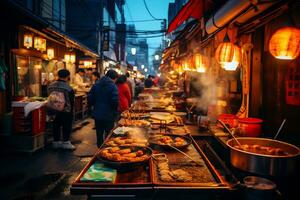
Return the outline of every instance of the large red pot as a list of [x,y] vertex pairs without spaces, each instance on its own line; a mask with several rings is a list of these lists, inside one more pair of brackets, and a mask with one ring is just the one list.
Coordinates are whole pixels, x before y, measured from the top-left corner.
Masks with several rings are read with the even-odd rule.
[[239,136],[250,137],[259,137],[261,134],[262,124],[263,120],[258,118],[239,118],[238,121],[238,127],[237,131]]
[[[238,117],[236,115],[230,114],[222,114],[218,116],[218,120],[223,121],[227,126],[228,124],[230,128],[236,128],[238,125]],[[219,126],[223,127],[222,125]]]

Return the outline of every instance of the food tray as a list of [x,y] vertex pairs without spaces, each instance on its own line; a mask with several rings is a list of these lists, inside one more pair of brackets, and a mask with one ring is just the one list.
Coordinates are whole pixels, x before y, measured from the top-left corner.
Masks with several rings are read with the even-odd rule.
[[90,167],[90,166],[96,162],[98,162],[97,156],[98,152],[97,153],[84,168],[72,184],[71,190],[76,190],[76,193],[80,193],[84,194],[88,191],[98,190],[100,188],[104,188],[102,189],[109,188],[120,187],[125,186],[129,188],[141,187],[145,188],[149,187],[149,189],[152,185],[152,165],[150,165],[150,160],[149,160],[143,165],[137,166],[133,169],[135,170],[127,171],[117,170],[117,174],[116,179],[114,183],[108,182],[94,182],[80,181],[81,177],[85,174]]
[[177,151],[163,151],[163,148],[160,152],[165,153],[168,160],[169,167],[171,171],[175,170],[180,168],[187,172],[192,176],[192,180],[190,181],[183,182],[175,180],[169,181],[162,181],[159,174],[158,169],[157,161],[153,159],[151,161],[152,169],[153,167],[152,174],[153,182],[154,186],[163,187],[168,187],[168,186],[177,188],[178,187],[189,188],[189,187],[218,189],[230,187],[225,183],[222,180],[218,175],[214,168],[201,150],[192,139],[192,144],[182,151],[187,154],[195,160],[199,164],[197,164],[179,152]]

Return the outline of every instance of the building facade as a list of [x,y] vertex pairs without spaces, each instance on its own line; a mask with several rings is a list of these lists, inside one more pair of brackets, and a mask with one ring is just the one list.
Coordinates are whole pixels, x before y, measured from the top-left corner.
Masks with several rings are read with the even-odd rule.
[[67,16],[66,29],[68,33],[73,35],[80,40],[82,40],[86,45],[106,58],[112,60],[116,62],[125,62],[125,44],[126,30],[124,12],[124,8],[125,0],[106,0],[100,1],[94,0],[78,1],[75,4],[73,0],[66,0]]
[[26,8],[36,15],[40,16],[41,17],[46,20],[57,28],[63,31],[67,30],[66,29],[66,0],[19,0],[15,0],[15,2]]

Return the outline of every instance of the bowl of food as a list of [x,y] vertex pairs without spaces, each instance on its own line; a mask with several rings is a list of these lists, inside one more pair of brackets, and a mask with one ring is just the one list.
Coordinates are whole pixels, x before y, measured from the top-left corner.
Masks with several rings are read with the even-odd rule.
[[236,168],[255,174],[271,176],[294,176],[297,172],[298,160],[300,156],[300,150],[298,147],[288,143],[276,140],[265,138],[243,137],[238,137],[237,139],[240,145],[233,139],[228,140],[226,144],[230,149],[230,161],[232,165]]
[[118,146],[116,147],[105,147],[100,150],[97,154],[97,158],[102,162],[107,165],[113,168],[127,170],[139,166],[146,164],[152,155],[152,149],[147,147],[135,146]]
[[177,149],[182,149],[188,147],[191,143],[192,142],[190,138],[186,136],[169,134],[165,134],[161,135],[156,135],[151,137],[149,141],[150,145],[154,146],[155,147],[160,147],[164,149],[174,149],[171,147],[179,148]]

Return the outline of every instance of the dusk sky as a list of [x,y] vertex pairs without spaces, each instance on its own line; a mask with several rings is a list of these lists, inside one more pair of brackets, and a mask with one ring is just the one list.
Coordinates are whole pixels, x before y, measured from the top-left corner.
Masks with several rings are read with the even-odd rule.
[[[128,21],[149,20],[153,19],[149,14],[146,9],[143,0],[126,0],[126,4],[124,9],[125,11],[125,20]],[[174,0],[146,0],[147,5],[151,13],[155,18],[159,18],[159,19],[163,18],[167,19],[168,17],[168,5],[170,2],[174,2]],[[161,21],[148,21],[146,22],[135,22],[136,29],[139,30],[160,30],[161,28]],[[149,57],[153,54],[154,50],[154,48],[158,47],[161,43],[162,37],[157,37],[159,38],[149,38],[147,39],[149,47]],[[131,22],[127,22],[128,25]],[[149,61],[151,62],[152,58]]]

